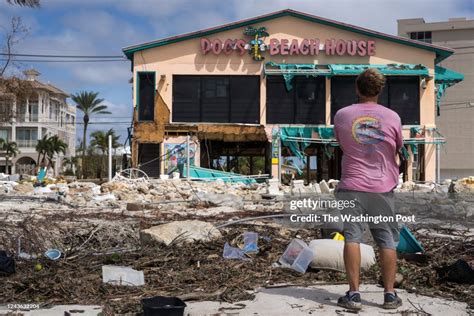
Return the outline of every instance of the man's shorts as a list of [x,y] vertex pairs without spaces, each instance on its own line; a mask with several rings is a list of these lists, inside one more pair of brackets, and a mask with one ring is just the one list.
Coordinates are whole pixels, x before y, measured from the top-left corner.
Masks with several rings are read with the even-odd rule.
[[361,243],[364,231],[364,227],[368,226],[377,245],[381,248],[396,249],[399,241],[399,226],[395,219],[394,192],[382,193],[372,193],[340,189],[336,190],[336,199],[341,200],[355,201],[351,206],[346,208],[341,211],[341,216],[343,221],[345,242]]

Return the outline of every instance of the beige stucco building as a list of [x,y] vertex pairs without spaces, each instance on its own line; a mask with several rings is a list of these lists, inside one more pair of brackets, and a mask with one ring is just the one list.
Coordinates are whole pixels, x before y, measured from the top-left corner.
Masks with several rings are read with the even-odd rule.
[[0,137],[6,141],[16,142],[20,153],[10,161],[7,171],[4,154],[0,154],[0,172],[26,174],[34,174],[35,168],[38,164],[38,154],[35,148],[39,140],[44,136],[51,136],[56,135],[68,145],[65,155],[61,154],[57,156],[55,161],[56,175],[60,171],[63,165],[63,158],[75,156],[76,128],[76,107],[67,104],[66,100],[69,94],[49,83],[44,83],[39,80],[40,73],[32,68],[24,72],[27,81],[31,83],[32,91],[31,95],[22,102],[18,102],[14,96],[0,94],[0,115],[4,115],[7,120],[0,120]]
[[402,170],[405,178],[425,181],[436,180],[436,142],[440,140],[436,134],[435,79],[435,65],[451,55],[451,49],[386,34],[291,10],[277,12],[208,29],[124,48],[125,55],[132,61],[134,118],[132,145],[132,163],[154,176],[171,171],[170,165],[179,164],[183,147],[187,134],[191,137],[195,164],[202,167],[248,174],[265,173],[277,178],[286,165],[296,165],[300,171],[299,176],[309,181],[339,177],[342,153],[332,135],[332,120],[336,111],[357,101],[354,85],[356,75],[368,67],[376,67],[387,76],[387,85],[379,102],[398,112],[402,118],[404,138],[411,158]]
[[474,64],[474,20],[468,20],[464,18],[454,18],[444,21],[426,23],[423,18],[398,20],[398,35],[405,37],[425,41],[433,44],[448,47],[454,50],[454,54],[448,59],[442,61],[440,65],[462,73],[465,77],[463,81],[450,89],[442,100],[440,106],[440,115],[436,120],[439,130],[445,137],[447,142],[441,149],[441,178],[459,178],[474,175]]

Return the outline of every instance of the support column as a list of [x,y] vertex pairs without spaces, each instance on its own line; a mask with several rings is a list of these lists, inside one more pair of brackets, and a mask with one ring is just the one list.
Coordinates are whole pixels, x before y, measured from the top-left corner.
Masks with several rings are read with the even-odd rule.
[[407,160],[407,181],[413,181],[413,169],[414,155],[411,145],[410,147],[409,145],[407,150],[409,154],[409,158]]
[[29,122],[30,120],[30,116],[29,118],[30,113],[29,108],[29,98],[26,98],[26,102],[25,115],[25,122]]

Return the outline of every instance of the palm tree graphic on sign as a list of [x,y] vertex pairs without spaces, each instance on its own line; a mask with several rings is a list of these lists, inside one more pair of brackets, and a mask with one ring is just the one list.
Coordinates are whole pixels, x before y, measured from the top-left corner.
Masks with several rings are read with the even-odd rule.
[[265,51],[265,45],[262,39],[261,38],[268,36],[269,36],[269,33],[267,32],[265,27],[255,28],[252,26],[248,26],[244,31],[244,35],[251,36],[255,38],[249,42],[250,46],[249,49],[249,53],[252,57],[254,60],[259,61],[263,60],[264,58],[261,54],[264,49]]

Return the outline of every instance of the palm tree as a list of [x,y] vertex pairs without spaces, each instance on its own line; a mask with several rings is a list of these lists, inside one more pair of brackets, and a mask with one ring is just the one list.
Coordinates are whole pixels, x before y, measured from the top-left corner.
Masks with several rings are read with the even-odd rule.
[[[41,138],[43,139],[38,140],[37,144],[35,148],[35,149],[38,153],[37,160],[37,166],[39,166],[43,164],[50,146],[50,143],[47,135],[45,135]],[[43,156],[42,160],[41,157],[41,156]]]
[[12,4],[29,7],[35,8],[36,7],[40,7],[40,0],[7,0],[7,3]]
[[7,174],[8,172],[9,162],[10,158],[13,158],[17,156],[20,152],[16,143],[17,142],[12,142],[4,141],[1,149],[5,152],[5,163]]
[[83,146],[81,163],[82,167],[83,175],[84,178],[84,159],[86,151],[87,142],[86,141],[87,133],[87,129],[91,114],[111,114],[111,112],[107,111],[107,106],[101,103],[105,100],[98,98],[98,92],[92,92],[80,91],[78,94],[72,95],[71,99],[76,103],[77,109],[83,112],[83,120],[84,124],[83,131]]
[[64,157],[63,160],[63,164],[70,170],[72,170],[74,175],[75,175],[75,170],[74,166],[77,164],[77,157]]
[[48,144],[46,154],[48,161],[48,165],[52,167],[53,169],[54,175],[55,173],[55,168],[54,160],[53,160],[55,155],[59,155],[60,153],[65,154],[67,149],[68,145],[63,141],[56,135],[52,136],[47,139]]
[[101,169],[100,175],[102,175],[102,170],[105,165],[106,158],[108,149],[108,139],[110,135],[112,138],[112,148],[116,148],[120,146],[118,142],[119,136],[116,135],[114,129],[110,129],[106,132],[102,131],[96,131],[91,134],[91,141],[90,143],[91,147],[97,148],[102,154]]

